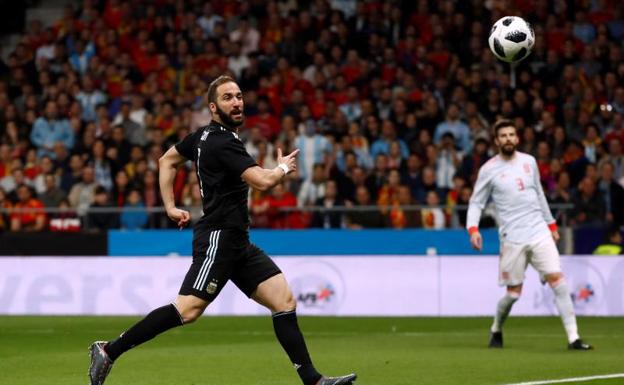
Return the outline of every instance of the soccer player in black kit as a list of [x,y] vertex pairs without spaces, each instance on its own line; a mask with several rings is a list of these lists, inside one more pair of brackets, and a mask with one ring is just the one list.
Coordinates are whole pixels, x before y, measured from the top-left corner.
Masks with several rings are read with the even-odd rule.
[[280,183],[285,176],[296,169],[297,150],[284,157],[278,149],[278,166],[273,169],[260,168],[246,151],[237,134],[238,127],[244,122],[242,91],[231,77],[222,76],[210,83],[206,98],[214,120],[209,125],[199,129],[168,150],[159,160],[159,178],[161,193],[168,216],[181,228],[190,222],[190,213],[176,207],[174,202],[173,183],[177,167],[191,159],[195,164],[203,205],[203,216],[194,227],[192,263],[174,303],[155,309],[115,340],[94,342],[90,348],[91,363],[89,373],[91,385],[102,385],[117,358],[126,351],[153,338],[166,330],[192,322],[199,318],[229,280],[248,296],[271,311],[275,334],[294,366],[304,385],[329,385],[352,384],[356,378],[355,374],[338,377],[323,377],[313,365],[296,318],[296,302],[284,276],[276,265],[264,252],[249,241],[248,186],[265,191]]

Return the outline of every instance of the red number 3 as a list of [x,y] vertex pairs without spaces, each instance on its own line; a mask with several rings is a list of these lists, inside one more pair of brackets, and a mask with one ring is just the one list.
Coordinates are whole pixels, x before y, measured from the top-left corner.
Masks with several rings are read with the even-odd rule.
[[520,178],[516,178],[517,186],[518,184],[519,191],[521,191],[525,190],[525,187],[522,179]]

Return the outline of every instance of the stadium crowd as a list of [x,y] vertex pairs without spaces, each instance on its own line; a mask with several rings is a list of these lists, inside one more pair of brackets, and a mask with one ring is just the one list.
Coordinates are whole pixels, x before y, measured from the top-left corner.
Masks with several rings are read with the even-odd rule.
[[[275,167],[275,148],[301,149],[299,173],[268,193],[253,191],[250,209],[254,226],[274,228],[453,227],[465,225],[466,209],[452,209],[468,202],[479,167],[496,153],[488,127],[499,117],[514,119],[522,139],[518,149],[537,157],[545,192],[551,203],[571,203],[574,209],[557,211],[557,218],[573,225],[601,223],[624,224],[624,7],[617,0],[397,1],[313,0],[307,1],[85,0],[79,8],[67,6],[63,18],[47,29],[39,21],[31,21],[16,48],[0,66],[0,208],[57,208],[49,212],[4,212],[0,216],[0,231],[58,231],[155,228],[172,226],[163,213],[142,210],[161,206],[158,188],[158,159],[167,148],[211,119],[203,98],[209,81],[226,72],[237,79],[244,93],[246,121],[240,133],[247,149],[262,167]],[[495,60],[486,43],[492,22],[507,14],[519,14],[534,25],[536,42],[532,55],[518,66],[513,80],[508,65]],[[174,189],[177,203],[194,208],[193,218],[201,216],[201,201],[192,163],[178,172]],[[347,206],[351,211],[284,211],[288,208],[332,208]],[[376,206],[376,210],[355,210],[359,206]],[[429,205],[409,211],[404,205]]]

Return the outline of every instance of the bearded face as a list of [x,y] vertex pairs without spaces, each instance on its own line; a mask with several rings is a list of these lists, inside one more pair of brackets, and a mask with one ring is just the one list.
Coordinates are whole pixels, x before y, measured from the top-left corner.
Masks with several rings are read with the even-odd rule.
[[519,140],[515,128],[510,126],[499,129],[496,135],[495,141],[500,150],[501,154],[508,157],[513,155],[519,142]]

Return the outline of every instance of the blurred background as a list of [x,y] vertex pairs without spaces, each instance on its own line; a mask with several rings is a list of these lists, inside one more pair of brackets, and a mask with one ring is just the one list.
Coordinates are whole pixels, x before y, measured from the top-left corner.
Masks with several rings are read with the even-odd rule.
[[[0,255],[189,256],[191,230],[177,231],[164,213],[158,187],[158,158],[173,144],[211,119],[203,97],[210,81],[223,73],[235,77],[244,92],[246,121],[240,133],[248,151],[262,167],[275,167],[276,148],[301,149],[298,172],[269,192],[250,191],[252,238],[272,255],[383,255],[436,256],[473,254],[465,230],[466,208],[479,167],[496,153],[489,127],[497,118],[511,118],[519,128],[520,150],[537,157],[543,187],[563,236],[559,246],[564,254],[591,254],[602,244],[609,254],[619,254],[624,213],[624,63],[622,59],[624,24],[622,3],[614,0],[572,1],[521,0],[495,1],[364,1],[346,0],[286,1],[121,0],[2,1],[0,89]],[[519,15],[534,25],[536,42],[532,55],[518,65],[513,82],[508,64],[497,61],[486,46],[490,26],[504,15]],[[176,204],[190,209],[195,222],[201,215],[201,200],[192,163],[181,166],[175,181]],[[485,256],[498,254],[495,212],[487,208],[481,224],[486,238]]]

